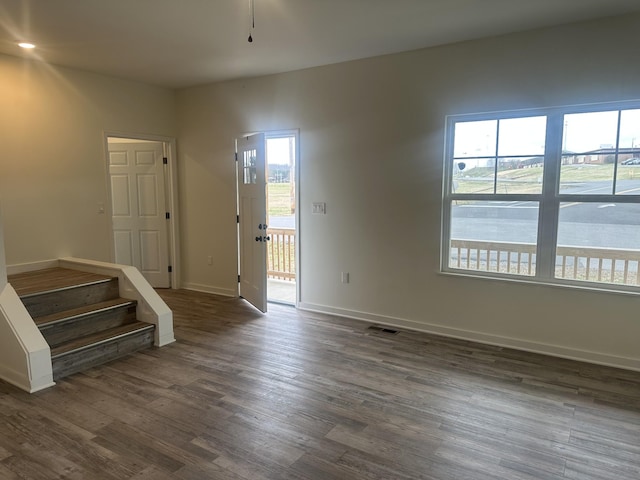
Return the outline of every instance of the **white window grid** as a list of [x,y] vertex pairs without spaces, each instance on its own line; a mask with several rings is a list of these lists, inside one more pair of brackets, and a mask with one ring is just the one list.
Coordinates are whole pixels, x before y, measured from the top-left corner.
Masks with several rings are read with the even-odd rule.
[[[447,117],[445,131],[445,150],[443,184],[442,238],[441,245],[441,272],[476,276],[578,286],[607,290],[640,291],[640,286],[633,286],[609,283],[594,283],[587,281],[565,279],[556,277],[556,262],[557,238],[561,204],[567,202],[592,203],[617,203],[640,204],[640,195],[616,194],[616,184],[619,155],[635,153],[637,149],[619,148],[620,115],[623,110],[640,109],[640,101],[631,101],[572,106],[472,114],[453,115]],[[452,191],[454,160],[463,160],[454,156],[454,135],[456,123],[473,121],[514,119],[535,116],[547,116],[542,189],[540,194],[499,193],[494,189],[494,193],[456,193]],[[533,275],[506,274],[484,270],[476,270],[452,267],[450,262],[451,218],[451,208],[454,201],[506,201],[537,202],[539,206],[537,241],[535,250]],[[604,112],[618,110],[618,135],[615,147],[615,159],[612,189],[610,194],[586,194],[560,193],[560,176],[563,149],[564,116],[577,113]],[[498,182],[499,153],[496,148],[496,155],[486,158],[495,158],[494,167],[494,185]],[[516,156],[504,156],[510,158]]]

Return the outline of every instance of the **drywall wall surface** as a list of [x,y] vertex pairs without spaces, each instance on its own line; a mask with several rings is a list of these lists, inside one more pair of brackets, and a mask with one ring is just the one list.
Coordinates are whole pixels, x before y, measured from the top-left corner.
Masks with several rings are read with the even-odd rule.
[[2,210],[0,204],[0,293],[7,284],[7,274],[5,254],[4,247],[4,235],[3,231]]
[[[527,32],[248,80],[228,82],[178,91],[179,151],[184,285],[215,292],[233,292],[237,285],[234,138],[245,132],[300,128],[300,182],[301,302],[304,307],[499,343],[552,351],[601,361],[630,359],[640,368],[638,298],[610,293],[450,276],[439,274],[445,116],[455,114],[636,99],[640,98],[640,62],[633,61],[637,56],[636,26],[639,14]],[[311,215],[311,202],[326,202],[326,215]],[[340,283],[340,272],[350,272],[350,284]],[[207,255],[214,255],[214,265],[207,265]]]
[[0,55],[0,142],[4,150],[0,163],[0,198],[3,208],[6,260],[9,266],[71,256],[101,260],[110,260],[109,234],[106,214],[98,211],[107,201],[106,165],[104,131],[175,136],[175,91],[3,55]]

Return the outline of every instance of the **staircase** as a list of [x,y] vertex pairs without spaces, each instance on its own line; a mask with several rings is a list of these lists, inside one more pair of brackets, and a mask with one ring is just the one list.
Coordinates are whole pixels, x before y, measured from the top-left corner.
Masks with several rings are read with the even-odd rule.
[[50,347],[54,380],[107,362],[144,348],[153,346],[155,325],[136,320],[136,301],[119,298],[118,278],[61,268],[51,268],[33,272],[11,275],[8,279],[38,327]]

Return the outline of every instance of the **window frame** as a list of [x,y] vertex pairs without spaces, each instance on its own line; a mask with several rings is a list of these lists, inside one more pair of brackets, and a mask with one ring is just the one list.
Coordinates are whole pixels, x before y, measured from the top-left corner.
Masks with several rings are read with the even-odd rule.
[[[502,111],[473,114],[459,114],[447,116],[445,122],[445,146],[443,166],[441,245],[441,273],[559,285],[566,285],[591,289],[624,291],[640,293],[640,285],[632,285],[560,278],[555,277],[557,238],[561,204],[568,202],[591,203],[619,203],[640,204],[640,195],[616,194],[616,189],[618,162],[617,157],[620,152],[629,149],[619,148],[620,116],[622,110],[640,109],[640,100],[520,110]],[[454,158],[455,124],[461,122],[514,119],[514,118],[541,116],[547,117],[543,170],[542,191],[536,194],[472,193],[452,193],[454,168]],[[538,203],[536,255],[535,275],[523,275],[484,270],[463,269],[450,266],[450,252],[452,205],[455,200],[468,201],[526,201]],[[564,116],[579,113],[603,112],[618,110],[618,137],[616,141],[616,160],[614,167],[612,190],[610,194],[584,194],[560,193],[560,180],[563,150]],[[500,156],[496,149],[496,174]],[[494,186],[499,181],[495,177]]]

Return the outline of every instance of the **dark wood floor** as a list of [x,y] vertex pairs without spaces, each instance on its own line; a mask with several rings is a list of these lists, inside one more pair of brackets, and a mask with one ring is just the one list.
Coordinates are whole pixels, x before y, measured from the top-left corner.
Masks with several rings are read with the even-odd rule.
[[63,268],[55,267],[47,269],[27,272],[18,274],[9,275],[8,280],[19,296],[22,296],[49,290],[55,290],[62,289],[81,284],[97,282],[111,278],[107,276]]
[[289,307],[273,305],[264,317],[239,300],[182,291],[161,291],[162,296],[174,311],[177,342],[164,348],[145,351],[60,381],[56,387],[30,396],[0,381],[0,478],[54,479],[315,479],[428,479],[439,480],[530,479],[639,480],[640,476],[640,374],[409,332],[391,334],[368,329],[365,323],[298,311]]

